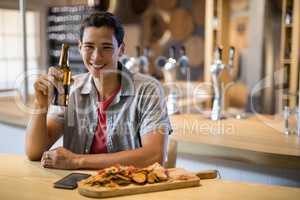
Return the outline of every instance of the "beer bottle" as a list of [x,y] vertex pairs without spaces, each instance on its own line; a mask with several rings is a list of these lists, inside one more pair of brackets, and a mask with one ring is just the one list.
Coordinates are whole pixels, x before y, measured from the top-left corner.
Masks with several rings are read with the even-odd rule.
[[63,43],[62,46],[60,58],[58,67],[62,72],[63,70],[63,80],[58,80],[61,81],[62,81],[64,90],[63,93],[59,93],[57,89],[58,88],[54,88],[54,99],[53,104],[55,105],[64,106],[68,106],[69,98],[69,92],[71,81],[71,70],[69,65],[68,54],[69,45],[65,43]]

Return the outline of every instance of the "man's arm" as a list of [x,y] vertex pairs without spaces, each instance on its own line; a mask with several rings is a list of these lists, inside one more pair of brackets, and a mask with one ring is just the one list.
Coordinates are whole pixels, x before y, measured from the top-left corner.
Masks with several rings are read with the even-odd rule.
[[99,169],[111,166],[118,163],[124,165],[133,165],[139,167],[145,167],[156,162],[163,163],[164,157],[164,153],[166,150],[166,144],[165,140],[167,140],[167,134],[164,134],[158,131],[154,131],[143,136],[142,141],[142,147],[137,149],[119,152],[113,153],[94,155],[83,155],[78,157],[76,162],[79,168],[90,168]]
[[137,149],[118,152],[114,153],[98,154],[78,155],[71,152],[62,147],[46,152],[42,159],[42,166],[50,168],[69,169],[100,169],[108,167],[116,164],[127,165],[133,165],[137,167],[145,167],[156,162],[163,163],[164,159],[164,154],[166,151],[167,145],[168,135],[162,131],[157,130],[144,135],[142,139],[142,147]]
[[34,84],[35,93],[34,110],[36,112],[32,115],[27,127],[25,143],[26,154],[30,160],[40,160],[43,152],[49,149],[61,135],[63,131],[63,124],[47,118],[48,107],[50,102],[53,97],[53,92],[54,86],[62,90],[61,86],[54,80],[61,78],[62,73],[55,69],[56,68],[51,67],[47,75],[42,75],[38,78]]
[[26,150],[26,154],[29,159],[33,161],[40,160],[44,151],[48,150],[59,138],[61,135],[63,131],[63,125],[60,123],[55,121],[55,120],[47,118],[47,114],[45,113],[41,113],[39,114],[34,114],[32,115],[27,127],[26,133],[25,146]]

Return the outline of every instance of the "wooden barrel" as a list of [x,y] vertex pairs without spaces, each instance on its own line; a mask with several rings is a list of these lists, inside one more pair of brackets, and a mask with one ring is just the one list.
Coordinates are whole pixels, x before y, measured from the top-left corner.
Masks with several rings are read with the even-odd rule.
[[197,26],[198,25],[204,25],[205,21],[205,0],[193,0],[192,13],[194,20]]
[[247,16],[238,16],[231,20],[230,27],[230,44],[239,49],[242,48],[246,48],[248,47],[249,23],[249,17]]
[[244,11],[248,9],[249,5],[249,0],[231,0],[230,5],[230,7],[231,11],[235,12]]
[[186,38],[193,32],[194,28],[194,24],[192,16],[187,10],[181,9],[177,9],[173,11],[172,10],[170,20],[169,29],[171,32],[172,38],[180,41],[185,39]]
[[186,49],[186,53],[189,59],[190,65],[192,67],[197,67],[202,64],[203,64],[204,60],[204,40],[202,37],[198,36],[192,36],[188,38],[184,44],[184,45]]
[[171,10],[175,8],[177,4],[177,0],[154,0],[154,4],[155,4],[157,8],[164,10]]
[[154,43],[160,42],[158,41],[162,39],[162,38],[167,30],[168,24],[168,16],[165,12],[154,9],[149,9],[144,13],[143,17],[142,26],[142,40],[144,44],[148,46]]
[[[131,0],[126,0],[121,1],[117,0],[113,0],[111,1],[110,2],[110,6],[108,10],[109,11],[113,12],[120,20],[123,24],[136,24],[140,23],[142,17],[142,13],[147,9],[150,4],[151,3],[146,3],[149,1],[147,0],[143,1]],[[141,3],[143,2],[144,4]]]

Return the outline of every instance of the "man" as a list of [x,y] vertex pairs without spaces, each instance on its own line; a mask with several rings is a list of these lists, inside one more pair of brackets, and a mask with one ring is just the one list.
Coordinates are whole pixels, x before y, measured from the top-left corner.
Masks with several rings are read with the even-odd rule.
[[[40,76],[34,84],[35,92],[34,108],[45,111],[32,116],[27,128],[26,139],[26,154],[30,160],[41,160],[41,165],[48,168],[71,169],[80,169],[84,168],[95,169],[104,168],[115,164],[132,165],[143,167],[156,162],[163,163],[166,156],[166,150],[168,135],[171,129],[163,96],[163,92],[160,83],[153,78],[139,74],[132,74],[117,61],[124,51],[124,45],[123,41],[124,31],[120,23],[110,12],[96,12],[87,17],[81,25],[79,47],[84,63],[88,73],[78,75],[74,77],[74,81],[70,93],[69,106],[63,109],[51,109],[50,103],[53,98],[53,88],[57,87],[58,91],[63,91],[60,81],[62,77],[62,72],[55,68],[51,67],[47,75]],[[50,150],[51,146],[63,135],[63,147]]]

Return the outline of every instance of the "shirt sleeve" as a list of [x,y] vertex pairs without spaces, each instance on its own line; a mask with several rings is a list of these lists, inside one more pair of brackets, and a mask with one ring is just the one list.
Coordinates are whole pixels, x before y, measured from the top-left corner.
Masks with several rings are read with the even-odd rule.
[[139,113],[140,117],[139,125],[140,135],[142,137],[146,134],[159,129],[163,129],[165,134],[171,134],[172,130],[168,115],[167,110],[164,94],[161,84],[157,81],[152,81],[143,85],[143,86],[139,95],[140,100],[138,106]]

